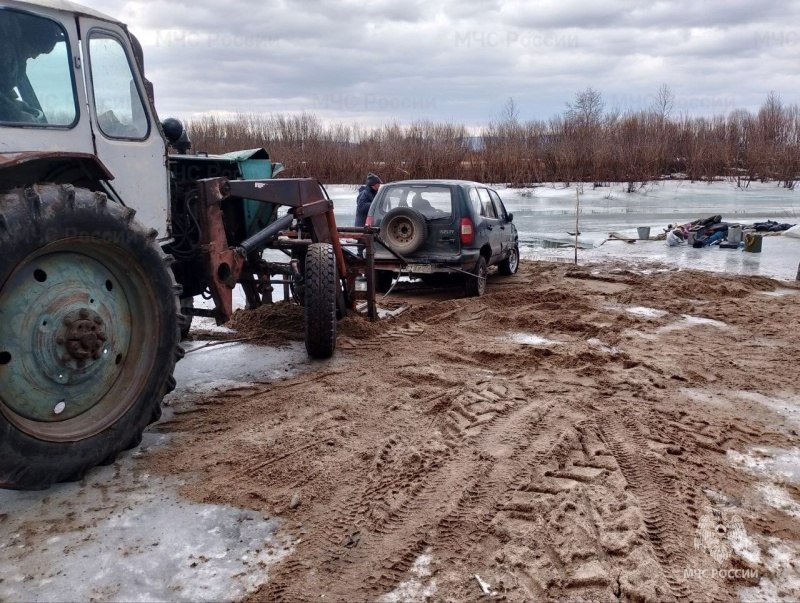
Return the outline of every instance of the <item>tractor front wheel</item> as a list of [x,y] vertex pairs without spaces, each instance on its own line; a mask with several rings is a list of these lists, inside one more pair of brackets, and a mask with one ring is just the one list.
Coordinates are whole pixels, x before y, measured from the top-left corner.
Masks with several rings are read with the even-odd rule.
[[336,343],[338,282],[335,256],[333,246],[326,243],[309,244],[305,262],[304,292],[305,296],[305,343],[308,354],[314,358],[329,358],[334,352]]
[[104,194],[66,186],[40,185],[0,194],[0,345],[0,487],[19,489],[43,489],[54,483],[78,479],[96,465],[112,462],[118,453],[138,445],[145,427],[160,417],[160,400],[174,388],[173,370],[180,353],[178,290],[168,261],[156,241],[156,231],[147,232],[133,220],[133,210],[109,201]]

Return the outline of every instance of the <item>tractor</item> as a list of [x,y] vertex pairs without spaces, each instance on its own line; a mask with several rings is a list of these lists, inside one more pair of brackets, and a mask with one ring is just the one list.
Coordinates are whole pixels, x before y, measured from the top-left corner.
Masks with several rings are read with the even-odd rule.
[[[180,121],[157,119],[152,88],[145,75],[142,47],[124,24],[99,12],[64,0],[0,0],[0,488],[41,489],[58,482],[78,480],[92,467],[113,462],[119,453],[140,444],[144,428],[160,418],[162,398],[175,388],[174,367],[183,354],[181,339],[194,315],[206,314],[222,324],[232,316],[234,287],[243,287],[248,309],[272,302],[273,284],[284,284],[286,294],[305,307],[305,347],[312,358],[327,358],[335,352],[337,320],[366,298],[371,318],[375,315],[372,241],[369,229],[340,229],[367,250],[365,259],[342,244],[328,194],[315,179],[274,178],[282,168],[263,148],[218,155],[191,152],[191,143]],[[200,294],[213,301],[213,309],[193,308],[193,299]],[[286,262],[265,261],[263,251],[273,248]],[[355,285],[366,277],[367,293]]]

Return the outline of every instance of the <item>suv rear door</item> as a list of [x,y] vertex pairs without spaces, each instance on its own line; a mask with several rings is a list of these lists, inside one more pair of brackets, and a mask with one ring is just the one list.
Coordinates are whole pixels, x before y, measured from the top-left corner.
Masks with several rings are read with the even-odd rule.
[[481,209],[482,223],[478,228],[480,234],[483,230],[483,236],[487,238],[491,248],[491,257],[490,264],[498,261],[502,253],[502,239],[501,222],[498,217],[488,189],[480,187],[478,190],[481,202]]
[[495,208],[499,221],[501,249],[504,256],[513,247],[515,243],[514,229],[511,223],[508,219],[508,214],[498,194],[493,189],[488,190]]
[[416,251],[410,254],[405,254],[406,258],[424,261],[433,258],[451,258],[460,252],[460,240],[457,227],[461,214],[461,201],[458,188],[450,185],[434,182],[422,182],[420,183],[402,183],[388,184],[381,188],[369,212],[375,226],[380,227],[386,215],[397,208],[407,208],[421,214],[426,221],[427,236],[423,245]]
[[[412,209],[416,209],[422,213],[426,220],[428,228],[428,237],[425,244],[419,253],[435,255],[452,255],[458,253],[460,249],[460,241],[457,231],[461,203],[458,194],[458,190],[451,186],[441,185],[427,185],[427,191],[423,188],[423,194],[433,198],[429,199],[439,211],[432,214],[426,209],[415,208],[413,198],[410,201]],[[444,217],[436,217],[437,214],[446,211],[448,192],[450,199],[450,214]]]

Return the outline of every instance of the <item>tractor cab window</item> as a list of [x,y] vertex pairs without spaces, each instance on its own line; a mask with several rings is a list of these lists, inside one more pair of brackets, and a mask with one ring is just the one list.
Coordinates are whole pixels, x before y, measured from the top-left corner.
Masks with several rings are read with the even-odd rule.
[[109,138],[142,140],[148,136],[149,126],[145,110],[128,57],[122,44],[116,37],[102,33],[94,33],[90,36],[89,47],[89,54],[91,65],[91,76],[97,123],[101,131]]
[[49,19],[7,9],[0,9],[0,125],[68,127],[73,125],[77,117],[77,108],[70,56],[66,33],[60,25]]

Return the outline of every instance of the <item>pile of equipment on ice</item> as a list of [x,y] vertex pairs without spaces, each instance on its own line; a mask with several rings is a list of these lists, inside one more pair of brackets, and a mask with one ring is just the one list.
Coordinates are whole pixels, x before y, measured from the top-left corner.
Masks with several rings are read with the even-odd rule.
[[690,223],[681,225],[669,225],[666,230],[666,245],[671,246],[677,246],[685,243],[695,248],[700,248],[717,245],[722,248],[735,249],[746,247],[745,239],[760,244],[761,237],[754,237],[753,234],[779,234],[785,232],[791,236],[800,236],[797,225],[781,223],[770,220],[763,222],[746,225],[735,223],[723,222],[720,214],[704,219],[700,219]]

